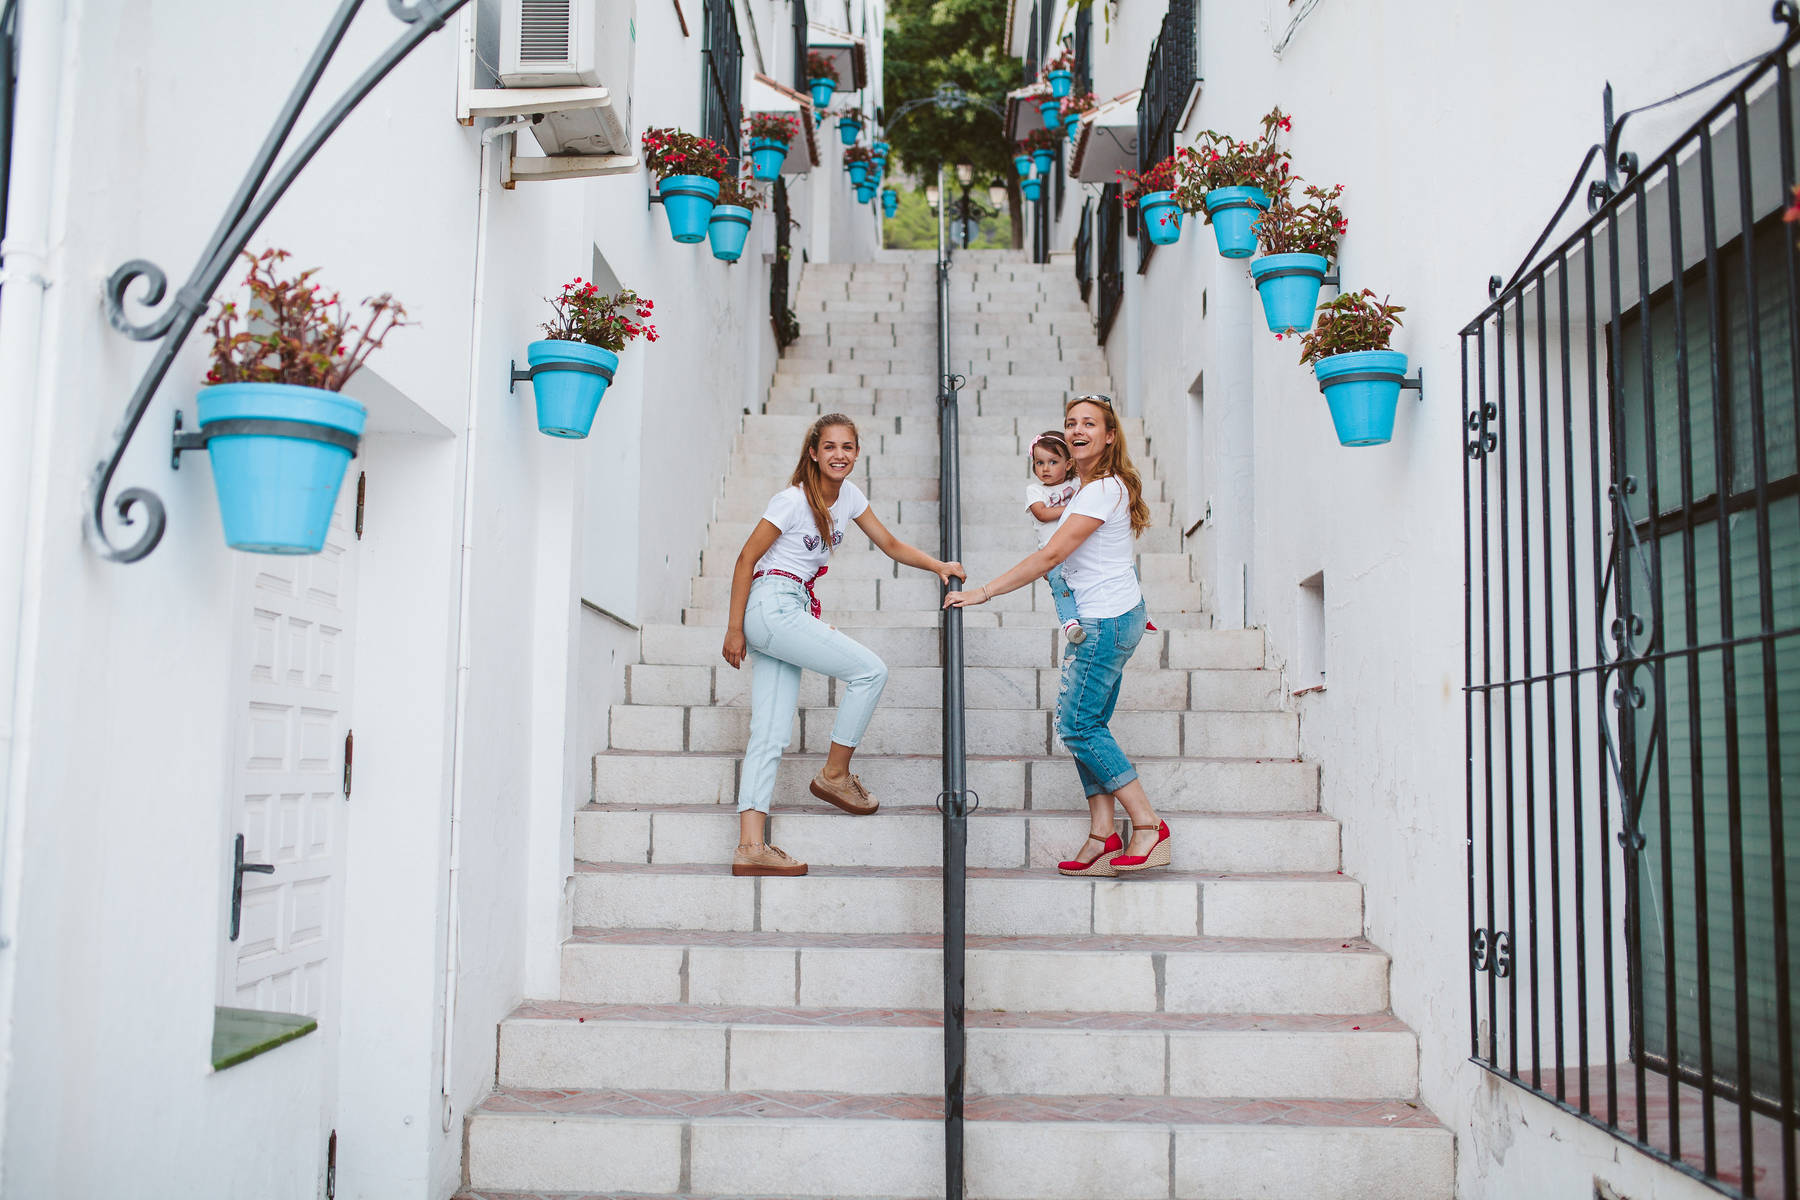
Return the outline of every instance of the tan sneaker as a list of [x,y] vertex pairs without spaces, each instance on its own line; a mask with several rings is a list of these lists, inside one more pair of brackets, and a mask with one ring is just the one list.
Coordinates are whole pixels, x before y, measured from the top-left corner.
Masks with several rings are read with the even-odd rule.
[[808,872],[808,865],[793,858],[779,848],[771,844],[744,845],[740,843],[736,850],[731,872],[735,876],[765,876],[786,877],[805,876]]
[[853,815],[869,815],[876,812],[879,805],[856,775],[852,774],[842,781],[834,782],[826,779],[822,772],[815,776],[810,785],[811,794]]

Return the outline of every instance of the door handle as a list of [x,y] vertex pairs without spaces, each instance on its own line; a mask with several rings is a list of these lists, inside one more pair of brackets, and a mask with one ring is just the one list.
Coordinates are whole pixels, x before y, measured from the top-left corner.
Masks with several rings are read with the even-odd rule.
[[274,864],[251,864],[244,861],[245,836],[241,833],[236,835],[234,847],[234,862],[229,941],[235,942],[239,937],[244,874],[249,873],[272,874],[275,870]]

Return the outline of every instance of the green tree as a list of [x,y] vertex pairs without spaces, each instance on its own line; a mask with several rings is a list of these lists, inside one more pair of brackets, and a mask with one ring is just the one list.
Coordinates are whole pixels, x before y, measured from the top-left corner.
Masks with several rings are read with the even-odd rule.
[[[887,14],[883,87],[891,113],[910,100],[931,95],[941,83],[955,84],[1003,109],[1006,92],[1020,85],[1022,64],[1003,49],[1006,0],[893,0]],[[978,104],[945,112],[926,104],[908,113],[884,134],[897,158],[920,180],[935,180],[938,167],[966,163],[975,166],[975,193],[981,196],[990,180],[1003,181],[1008,188],[1012,246],[1020,245],[1022,228],[1018,187],[1001,118]]]
[[[896,216],[885,223],[885,246],[896,249],[936,249],[939,218],[930,209],[922,189],[898,186],[899,201]],[[997,249],[1012,246],[1011,232],[1005,212],[997,216],[982,219],[979,225],[980,236],[971,241],[970,249]],[[971,193],[986,206],[987,200],[985,189]],[[954,232],[954,246],[961,248],[960,234]]]

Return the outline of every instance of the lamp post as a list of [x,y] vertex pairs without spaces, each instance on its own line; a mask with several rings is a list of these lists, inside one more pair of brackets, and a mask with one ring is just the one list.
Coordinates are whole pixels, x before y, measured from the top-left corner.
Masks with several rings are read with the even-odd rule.
[[[989,185],[988,192],[992,208],[983,205],[970,195],[974,180],[974,166],[968,162],[955,165],[954,171],[961,195],[949,203],[950,213],[960,224],[962,247],[968,249],[981,219],[998,215],[1005,208],[1007,197],[1006,187],[998,184]],[[928,188],[928,200],[933,189]]]

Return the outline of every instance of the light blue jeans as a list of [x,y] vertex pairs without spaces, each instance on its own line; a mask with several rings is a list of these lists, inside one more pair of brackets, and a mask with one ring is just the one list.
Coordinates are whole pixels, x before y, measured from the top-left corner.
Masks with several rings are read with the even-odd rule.
[[1064,578],[1062,565],[1060,564],[1046,573],[1044,578],[1051,591],[1059,625],[1078,618],[1078,609],[1072,590],[1067,584]]
[[1108,727],[1120,694],[1124,667],[1145,634],[1146,608],[1142,600],[1130,611],[1114,618],[1080,620],[1088,635],[1082,643],[1071,646],[1064,660],[1056,723],[1057,735],[1074,758],[1086,796],[1110,793],[1138,778],[1138,772],[1119,746]]
[[810,670],[842,680],[847,685],[839,699],[831,741],[853,748],[859,744],[885,686],[889,669],[874,652],[810,614],[808,595],[799,583],[777,576],[765,576],[754,581],[745,611],[744,629],[752,672],[750,729],[738,795],[738,810],[769,811],[781,755],[787,747],[797,707],[802,670]]

